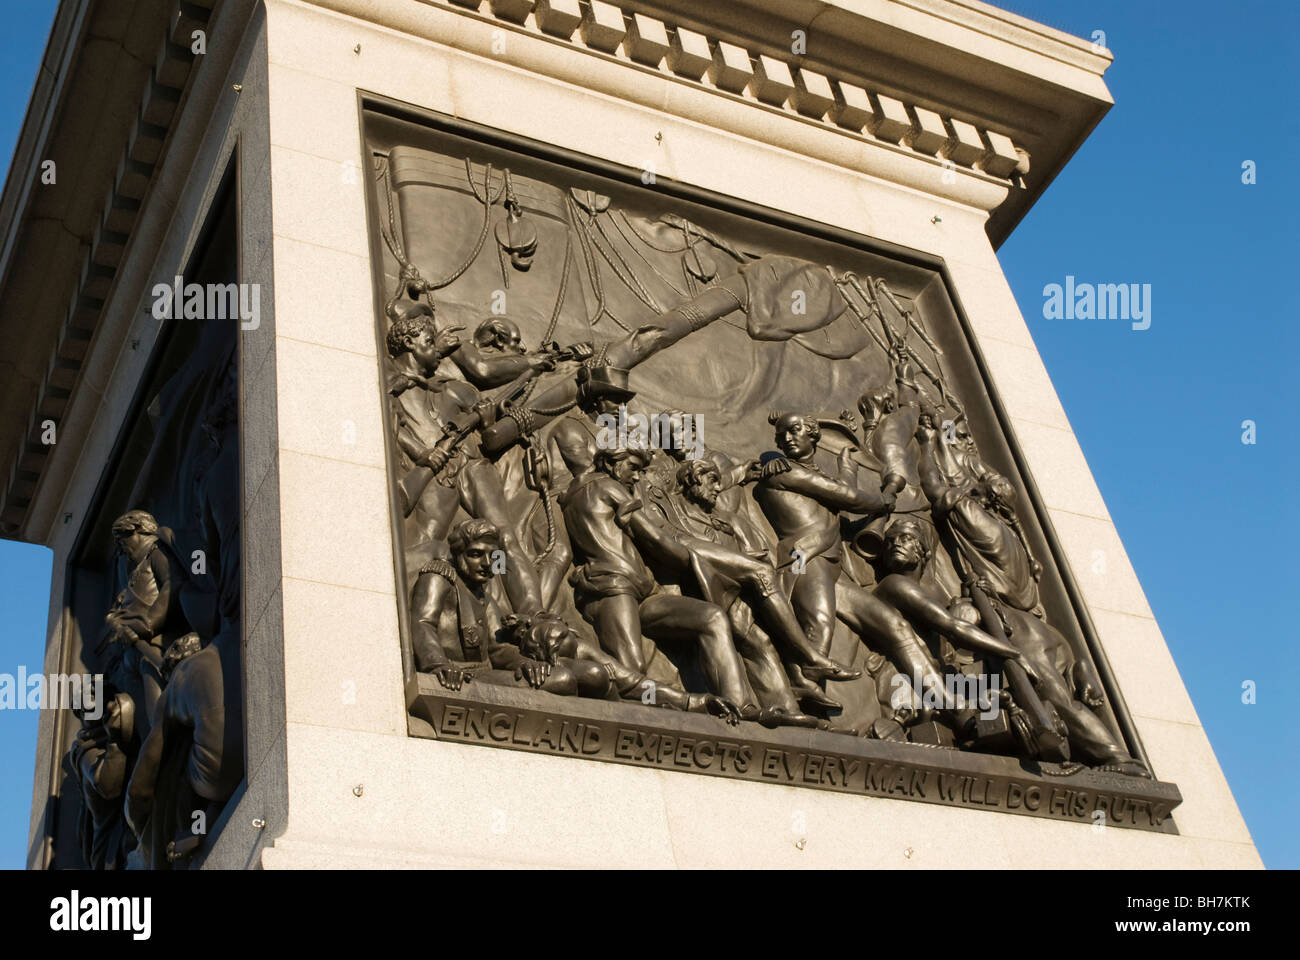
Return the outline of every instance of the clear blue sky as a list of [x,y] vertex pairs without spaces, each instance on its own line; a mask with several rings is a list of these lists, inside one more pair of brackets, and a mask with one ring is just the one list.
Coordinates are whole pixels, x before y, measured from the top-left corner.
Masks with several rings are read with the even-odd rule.
[[[1084,38],[1101,29],[1117,61],[1105,77],[1117,104],[1001,251],[1003,266],[1192,698],[1267,866],[1300,868],[1300,840],[1294,824],[1300,742],[1296,721],[1281,709],[1300,684],[1290,603],[1298,566],[1291,546],[1297,537],[1294,362],[1300,301],[1296,288],[1299,120],[1295,109],[1300,61],[1300,4],[1286,0],[1005,0],[1007,9]],[[45,548],[0,541],[0,605],[10,626],[0,640],[0,673],[40,669],[45,638],[51,556]],[[54,0],[4,0],[0,76],[11,95],[0,99],[0,157],[11,156],[56,4]],[[27,711],[2,711],[0,729],[0,868],[25,861],[36,717]],[[1124,321],[1043,320],[1043,287],[1071,275],[1082,281],[1151,283],[1153,309],[1151,329],[1136,332]],[[1257,444],[1241,443],[1243,419],[1257,423]],[[1241,184],[1242,162],[1256,163],[1257,184]],[[1241,703],[1244,680],[1256,682],[1257,703]]]
[[[1300,867],[1300,833],[1295,826],[1300,734],[1284,707],[1300,684],[1293,613],[1297,574],[1296,350],[1300,303],[1297,287],[1300,127],[1295,106],[1300,65],[1300,4],[1290,0],[1007,0],[1002,7],[1083,38],[1101,29],[1116,60],[1104,77],[1116,104],[1000,251],[1003,267],[1205,729],[1267,867]],[[1124,321],[1043,320],[1043,287],[1071,275],[1082,281],[1151,283],[1153,306],[1151,329],[1136,332]],[[1242,184],[1242,163],[1256,163],[1257,184]],[[1257,443],[1244,445],[1241,423],[1256,422]],[[1242,682],[1256,683],[1256,703],[1242,704]]]
[[[16,674],[21,664],[29,673],[43,669],[53,553],[45,547],[0,540],[0,606],[9,622],[0,634],[0,673]],[[0,161],[7,172],[21,128],[57,6],[57,0],[1,0],[0,13],[0,83],[10,92],[0,99]],[[0,835],[0,869],[25,866],[32,791],[38,714],[28,710],[0,710]]]

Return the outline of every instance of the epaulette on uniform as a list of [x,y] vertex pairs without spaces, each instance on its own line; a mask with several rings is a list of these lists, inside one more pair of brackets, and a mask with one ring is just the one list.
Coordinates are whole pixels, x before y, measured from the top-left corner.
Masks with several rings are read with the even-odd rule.
[[453,583],[455,582],[456,572],[454,567],[451,562],[445,559],[435,557],[424,564],[420,569],[420,574],[434,574],[442,577]]

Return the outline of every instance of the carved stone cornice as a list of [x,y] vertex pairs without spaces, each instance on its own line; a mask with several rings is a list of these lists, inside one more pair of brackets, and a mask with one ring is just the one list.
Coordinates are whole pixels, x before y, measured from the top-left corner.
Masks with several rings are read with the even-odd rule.
[[[505,30],[539,34],[643,72],[649,71],[823,127],[877,148],[928,161],[955,174],[1013,185],[991,211],[988,233],[998,247],[1113,103],[1101,77],[1112,61],[1110,53],[1091,43],[974,0],[737,0],[704,6],[687,0],[420,0],[422,6],[442,8],[494,23]],[[338,12],[369,19],[387,12],[352,0],[309,0]],[[437,41],[457,45],[465,38],[442,36]]]
[[[18,536],[54,446],[41,441],[43,422],[52,421],[60,428],[157,170],[161,167],[199,58],[191,52],[193,31],[206,30],[222,0],[154,0],[128,8],[86,0],[61,4],[0,205],[6,215],[0,269],[0,347],[13,374],[0,396],[0,452],[0,534]],[[42,163],[56,160],[54,184],[41,183]],[[123,146],[104,150],[104,141]]]

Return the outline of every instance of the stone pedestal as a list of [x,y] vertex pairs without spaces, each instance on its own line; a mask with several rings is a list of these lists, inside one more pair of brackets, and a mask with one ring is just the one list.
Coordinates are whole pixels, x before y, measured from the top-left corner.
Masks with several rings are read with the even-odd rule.
[[[3,509],[15,535],[55,549],[48,671],[72,664],[66,570],[154,344],[165,329],[144,311],[153,284],[172,277],[191,256],[223,175],[235,170],[239,282],[261,284],[260,323],[238,334],[245,775],[200,862],[207,868],[508,866],[801,867],[1259,867],[1259,858],[999,265],[996,248],[1112,102],[1101,77],[1110,60],[1086,43],[991,8],[944,0],[823,4],[814,25],[794,23],[775,0],[700,6],[680,0],[636,4],[636,20],[610,19],[611,4],[479,4],[345,0],[216,3],[206,57],[186,86],[166,157],[155,171],[61,422],[61,438],[26,491],[11,485]],[[973,374],[988,377],[991,421],[1005,429],[1007,465],[1020,474],[1034,533],[1050,558],[1052,602],[1067,610],[1080,643],[1092,636],[1114,723],[1135,755],[1145,754],[1160,791],[1176,783],[1171,819],[1139,830],[977,809],[978,803],[909,802],[884,790],[843,791],[753,780],[460,742],[438,726],[445,714],[409,708],[434,689],[404,666],[409,589],[393,502],[394,465],[377,320],[392,289],[379,232],[375,116],[440,130],[483,148],[536,154],[573,180],[623,171],[624,183],[742,218],[779,212],[783,231],[808,223],[903,275],[939,277],[933,290],[917,282],[918,309],[970,341]],[[57,844],[47,813],[63,785],[58,765],[76,725],[43,717],[33,810],[31,866],[46,866]],[[807,754],[826,749],[825,733],[777,732]],[[888,757],[895,744],[851,739],[849,750]],[[1005,759],[962,755],[975,774]],[[695,740],[710,718],[685,717]],[[624,723],[646,720],[635,704]]]

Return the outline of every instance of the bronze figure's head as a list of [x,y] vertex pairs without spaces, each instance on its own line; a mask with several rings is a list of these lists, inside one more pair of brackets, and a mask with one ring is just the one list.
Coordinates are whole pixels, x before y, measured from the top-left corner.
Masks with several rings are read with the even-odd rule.
[[521,355],[525,353],[520,329],[514,321],[504,316],[493,316],[481,322],[473,334],[473,341],[479,348],[503,353]]
[[885,548],[884,557],[889,568],[893,570],[907,571],[924,567],[930,556],[929,537],[920,523],[911,519],[902,519],[891,524],[885,533]]
[[570,627],[557,613],[542,611],[530,616],[513,616],[507,620],[507,635],[509,640],[517,645],[524,656],[540,662],[555,664],[570,636]]
[[112,524],[112,534],[119,550],[132,554],[143,546],[157,537],[159,528],[156,519],[145,510],[131,510],[118,517]]
[[635,448],[619,448],[617,449],[603,449],[597,452],[594,459],[595,466],[629,489],[633,488],[640,482],[651,459],[648,451]]
[[469,519],[461,522],[454,529],[448,539],[454,565],[463,580],[472,585],[482,585],[494,577],[493,565],[493,554],[501,548],[501,533],[494,524],[482,519]]
[[400,312],[390,327],[386,337],[386,344],[389,355],[395,359],[409,352],[422,367],[431,368],[436,366],[440,359],[436,349],[436,339],[437,331],[432,309],[422,303],[410,305]]
[[775,412],[769,415],[769,422],[775,426],[775,443],[784,455],[792,459],[802,459],[812,455],[816,451],[821,435],[820,426],[815,417],[792,413],[781,413]]
[[721,479],[717,466],[710,460],[704,459],[686,460],[676,471],[676,478],[686,497],[709,512],[714,507],[721,492]]

